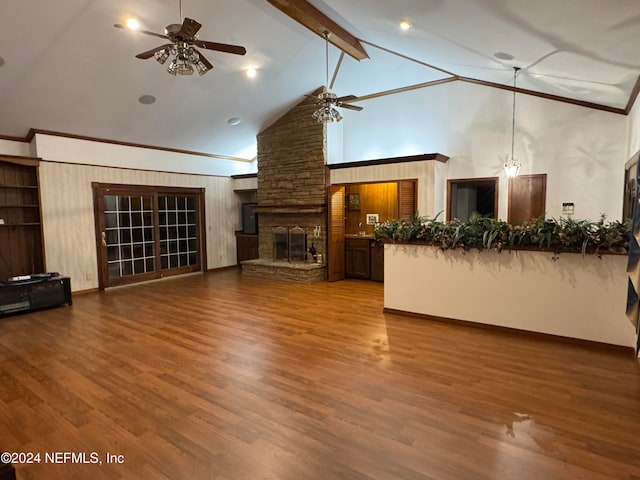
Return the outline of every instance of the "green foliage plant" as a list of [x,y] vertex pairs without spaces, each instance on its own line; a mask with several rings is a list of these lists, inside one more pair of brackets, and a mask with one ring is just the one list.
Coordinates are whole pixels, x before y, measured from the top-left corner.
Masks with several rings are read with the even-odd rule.
[[500,252],[505,248],[509,251],[516,249],[538,249],[552,251],[555,259],[560,252],[577,252],[583,254],[624,253],[628,250],[631,227],[630,222],[607,222],[603,214],[598,221],[580,220],[571,218],[547,219],[542,216],[515,226],[498,219],[494,219],[474,213],[466,223],[456,219],[447,222],[439,220],[441,212],[433,218],[422,217],[417,213],[410,219],[389,220],[376,225],[373,232],[375,238],[382,241],[411,243],[416,242],[439,246],[442,250],[455,249],[467,251],[473,248],[480,250],[489,249]]

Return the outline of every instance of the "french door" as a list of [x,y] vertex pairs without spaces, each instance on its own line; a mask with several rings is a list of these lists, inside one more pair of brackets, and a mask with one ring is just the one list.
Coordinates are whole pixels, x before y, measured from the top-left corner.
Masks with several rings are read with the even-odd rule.
[[139,186],[94,183],[93,187],[99,281],[99,289],[173,275],[204,270],[206,266],[204,229],[204,189]]

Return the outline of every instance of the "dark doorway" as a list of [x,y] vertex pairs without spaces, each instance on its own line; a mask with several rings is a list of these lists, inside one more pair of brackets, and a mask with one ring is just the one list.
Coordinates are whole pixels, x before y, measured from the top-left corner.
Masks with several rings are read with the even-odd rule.
[[492,177],[488,178],[462,179],[448,180],[447,185],[447,220],[458,219],[466,222],[473,212],[492,218],[497,218],[498,192],[498,177]]

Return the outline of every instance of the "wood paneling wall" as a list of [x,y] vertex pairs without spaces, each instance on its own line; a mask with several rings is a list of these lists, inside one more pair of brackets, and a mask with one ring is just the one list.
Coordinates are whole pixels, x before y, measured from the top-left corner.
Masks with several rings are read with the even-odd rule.
[[360,210],[350,210],[347,202],[345,229],[345,234],[357,234],[360,228],[358,223],[362,223],[362,227],[367,234],[371,234],[374,226],[366,224],[366,214],[378,214],[380,222],[398,218],[398,189],[397,182],[390,182],[388,183],[358,184],[346,185],[346,191],[347,199],[350,194],[359,194],[360,198]]
[[98,288],[97,265],[91,182],[139,185],[154,185],[205,188],[207,255],[209,269],[236,265],[236,252],[234,231],[241,228],[239,211],[240,207],[239,197],[233,193],[233,180],[227,177],[181,174],[46,162],[40,162],[40,180],[44,241],[48,270],[57,271],[71,277],[72,289],[76,291]]

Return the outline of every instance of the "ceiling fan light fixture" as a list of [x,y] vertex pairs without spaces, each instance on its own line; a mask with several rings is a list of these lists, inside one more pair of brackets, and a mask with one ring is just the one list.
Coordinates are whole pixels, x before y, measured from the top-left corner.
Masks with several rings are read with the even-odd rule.
[[194,73],[194,69],[190,61],[180,53],[176,58],[172,60],[167,70],[170,74],[175,76],[178,75],[182,76],[187,75],[191,75]]
[[362,110],[362,107],[352,105],[348,103],[358,99],[353,95],[343,96],[339,97],[334,93],[329,90],[329,69],[328,40],[330,32],[324,31],[325,45],[325,85],[321,93],[316,96],[317,100],[316,105],[317,109],[313,112],[312,116],[320,123],[340,122],[343,118],[335,107],[338,107],[358,111]]
[[198,53],[194,48],[190,47],[188,50],[188,54],[187,57],[190,63],[193,65],[200,76],[204,75],[209,69],[206,65],[202,62]]
[[169,57],[171,53],[171,47],[167,47],[162,50],[159,51],[154,54],[155,59],[161,64],[164,64]]
[[320,123],[325,123],[340,122],[343,118],[339,112],[328,103],[322,102],[318,102],[318,108],[313,112],[312,116]]
[[[179,4],[181,23],[168,24],[163,35],[149,31],[140,31],[144,34],[162,38],[172,42],[138,54],[134,57],[144,60],[153,57],[162,65],[171,57],[174,56],[167,69],[168,73],[172,75],[192,75],[195,69],[201,77],[214,67],[194,46],[205,49],[238,55],[246,55],[246,49],[241,46],[212,42],[199,39],[197,34],[202,26],[197,20],[182,16],[182,0]],[[114,27],[121,29],[136,28],[140,25],[132,17],[123,24],[114,24]]]
[[196,63],[194,63],[196,70],[201,77],[203,75],[209,70],[203,62],[199,61]]

